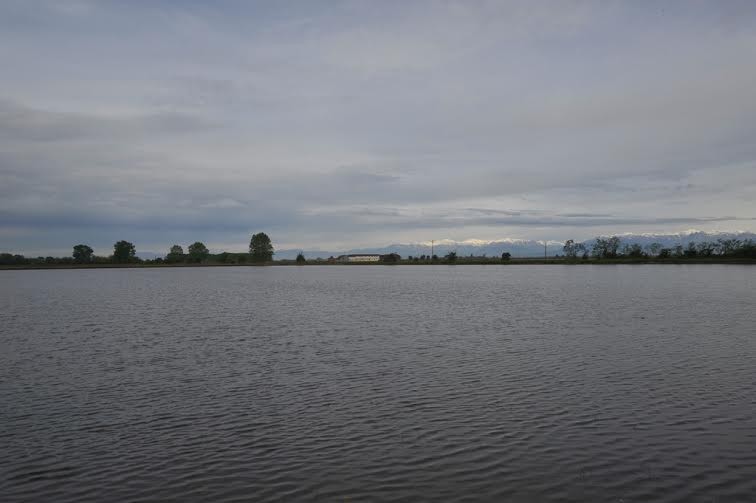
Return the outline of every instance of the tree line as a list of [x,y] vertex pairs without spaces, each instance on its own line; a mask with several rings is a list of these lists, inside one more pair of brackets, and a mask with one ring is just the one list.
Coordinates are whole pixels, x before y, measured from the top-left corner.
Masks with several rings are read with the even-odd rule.
[[4,253],[0,254],[0,265],[52,265],[125,264],[202,263],[212,259],[216,262],[223,263],[243,263],[247,262],[258,263],[270,262],[273,258],[274,248],[268,235],[263,232],[252,235],[249,246],[249,253],[223,253],[212,255],[204,244],[198,241],[191,244],[187,247],[187,254],[179,244],[171,246],[165,258],[158,258],[145,260],[136,256],[136,248],[134,244],[128,241],[120,240],[113,245],[113,254],[107,257],[97,256],[89,245],[83,244],[74,245],[71,257],[40,257],[32,258],[16,254]]
[[[183,246],[176,244],[171,246],[165,258],[159,258],[144,260],[136,256],[136,249],[133,243],[123,240],[114,243],[112,255],[105,257],[94,255],[93,249],[85,244],[74,245],[71,257],[40,257],[32,258],[16,254],[0,253],[0,266],[27,266],[107,264],[189,264],[210,263],[227,264],[266,263],[273,260],[274,248],[268,235],[261,232],[251,236],[248,253],[227,253],[211,254],[205,244],[198,241],[188,245],[185,253]],[[562,249],[564,256],[556,255],[550,259],[573,261],[626,259],[635,260],[679,260],[701,258],[756,259],[756,243],[751,239],[722,239],[712,242],[689,243],[685,246],[678,244],[672,247],[665,247],[657,242],[645,246],[635,243],[625,243],[617,236],[595,238],[592,245],[571,240],[566,241]],[[452,251],[443,256],[433,255],[410,256],[404,261],[398,254],[388,254],[383,262],[445,263],[449,264],[482,260],[488,263],[500,260],[481,257],[458,258],[457,253]],[[510,252],[502,252],[500,262],[507,262],[512,258]],[[303,253],[299,253],[294,261],[298,264],[307,263]]]
[[[273,258],[274,252],[274,248],[268,235],[263,232],[252,235],[249,245],[249,253],[231,253],[225,252],[212,256],[216,261],[222,263],[241,263],[250,262],[259,263],[270,262]],[[177,244],[172,246],[169,251],[164,260],[167,263],[201,263],[207,261],[211,256],[207,247],[201,242],[195,242],[187,247],[187,252],[185,253],[182,247]]]
[[685,246],[678,244],[670,248],[658,243],[652,243],[645,246],[635,243],[627,243],[623,244],[620,238],[616,236],[610,237],[597,237],[590,249],[585,244],[570,240],[566,241],[563,247],[564,257],[573,260],[580,258],[584,260],[592,259],[615,259],[620,258],[643,259],[673,259],[721,257],[734,258],[756,258],[756,243],[751,239],[742,240],[734,239],[720,239],[714,242],[707,241],[696,243],[690,242]]

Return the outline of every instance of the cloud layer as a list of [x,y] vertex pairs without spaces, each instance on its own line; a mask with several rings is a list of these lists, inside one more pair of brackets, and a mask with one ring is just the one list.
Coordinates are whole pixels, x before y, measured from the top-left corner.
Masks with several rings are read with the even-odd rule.
[[394,2],[93,2],[82,1],[3,1],[0,12],[0,249],[30,253],[67,252],[74,243],[88,242],[104,255],[115,239],[129,239],[141,250],[162,251],[174,242],[204,241],[214,250],[243,250],[251,232],[265,230],[281,248],[300,247],[333,249],[435,239],[503,238],[584,239],[603,232],[674,231],[694,227],[710,230],[754,230],[756,204],[756,9],[751,2],[669,2],[659,6],[632,2]]

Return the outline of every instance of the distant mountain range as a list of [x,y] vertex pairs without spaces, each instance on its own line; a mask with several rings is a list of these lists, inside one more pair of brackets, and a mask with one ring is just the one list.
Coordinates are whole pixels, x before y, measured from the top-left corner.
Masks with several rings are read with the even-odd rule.
[[[474,255],[479,256],[499,256],[506,251],[514,257],[542,257],[544,253],[544,241],[516,239],[505,239],[488,241],[471,239],[462,241],[444,240],[436,241],[433,248],[435,254],[442,256],[453,250],[460,256]],[[690,241],[695,243],[725,239],[756,240],[756,233],[748,232],[708,232],[691,230],[685,232],[666,234],[643,233],[639,234],[616,234],[624,244],[638,244],[645,246],[654,243],[660,243],[662,247],[669,248],[679,244],[686,246]],[[308,259],[335,257],[342,254],[359,253],[383,254],[398,253],[401,257],[427,255],[431,255],[431,242],[395,244],[382,247],[352,249],[339,251],[307,250],[302,251]],[[563,253],[562,248],[564,243],[559,241],[547,241],[547,251],[549,256]],[[278,250],[275,255],[275,259],[294,259],[301,250],[297,249]],[[583,242],[589,249],[596,240],[592,239]]]

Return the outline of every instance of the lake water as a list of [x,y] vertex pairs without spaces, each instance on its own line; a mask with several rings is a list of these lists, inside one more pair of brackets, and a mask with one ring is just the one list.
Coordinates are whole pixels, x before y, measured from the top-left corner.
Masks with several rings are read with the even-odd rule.
[[330,501],[453,501],[756,502],[756,267],[728,265],[512,266],[358,266],[25,271],[0,271],[0,501],[71,502],[128,501]]

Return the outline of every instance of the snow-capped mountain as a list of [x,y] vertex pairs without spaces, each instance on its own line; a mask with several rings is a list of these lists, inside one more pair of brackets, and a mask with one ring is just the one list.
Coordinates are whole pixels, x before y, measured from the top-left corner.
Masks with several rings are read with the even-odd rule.
[[[544,253],[544,241],[505,238],[498,240],[481,240],[473,239],[458,241],[444,239],[435,241],[432,252],[441,257],[451,251],[456,251],[458,255],[499,256],[504,252],[508,252],[514,257],[542,257]],[[756,233],[739,231],[735,232],[707,232],[695,230],[676,233],[666,233],[616,234],[621,240],[622,244],[639,244],[643,246],[658,243],[667,249],[679,244],[685,246],[690,242],[697,243],[707,241],[715,242],[720,239],[756,240]],[[303,251],[307,259],[326,258],[347,253],[376,253],[380,254],[397,253],[403,257],[427,255],[431,255],[431,242],[395,244],[382,247],[362,248],[339,251]],[[548,240],[546,250],[550,257],[562,253],[563,242]],[[293,259],[300,250],[279,250],[274,256],[278,259]],[[591,239],[583,242],[590,249],[596,239]]]
[[[381,247],[360,248],[336,252],[326,251],[304,251],[304,255],[308,258],[325,258],[342,254],[361,253],[380,254],[397,253],[403,257],[435,254],[441,257],[454,250],[458,255],[492,256],[500,256],[505,250],[515,256],[527,257],[532,256],[544,256],[544,245],[542,241],[515,239],[506,239],[490,241],[480,240],[474,240],[456,241],[447,239],[436,241],[432,247],[431,242],[409,243],[399,243]],[[276,253],[276,259],[293,259],[300,250],[281,250]],[[563,243],[555,241],[548,241],[548,247],[551,251],[550,256],[561,252]]]
[[[513,256],[527,257],[544,255],[544,245],[542,241],[515,239],[504,239],[495,241],[473,240],[458,241],[448,240],[441,240],[434,243],[432,248],[430,242],[403,244],[395,244],[377,249],[358,249],[352,253],[398,253],[403,257],[412,256],[431,255],[431,248],[434,254],[442,256],[454,250],[460,256],[474,255],[479,256],[500,256],[504,251],[508,252]],[[551,255],[561,251],[563,243],[555,241],[549,241],[546,247],[552,249]]]

